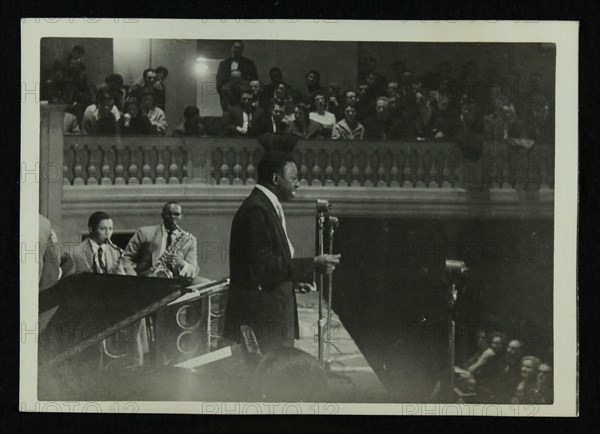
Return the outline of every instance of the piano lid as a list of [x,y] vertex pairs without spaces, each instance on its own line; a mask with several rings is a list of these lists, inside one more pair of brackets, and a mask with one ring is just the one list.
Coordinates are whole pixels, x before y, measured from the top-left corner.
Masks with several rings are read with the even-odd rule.
[[191,279],[187,278],[179,278],[173,279],[88,273],[82,273],[61,279],[53,286],[41,292],[39,297],[40,337],[39,357],[41,364],[53,364],[67,359],[164,306],[187,292]]

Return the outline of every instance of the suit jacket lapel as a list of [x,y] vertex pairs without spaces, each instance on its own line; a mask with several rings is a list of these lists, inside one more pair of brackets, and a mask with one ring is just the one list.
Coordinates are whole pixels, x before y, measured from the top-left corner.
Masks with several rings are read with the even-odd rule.
[[94,253],[91,242],[90,238],[89,238],[84,241],[86,242],[83,253],[84,259],[90,271],[94,271]]
[[160,225],[156,230],[152,244],[152,266],[155,264],[158,259],[160,251],[162,244],[163,231],[162,230],[162,225]]
[[278,213],[271,201],[269,199],[263,192],[258,189],[256,189],[259,193],[261,199],[265,205],[270,211],[276,227],[281,241],[285,247],[286,255],[289,258],[291,258],[291,253],[289,249],[288,240],[284,230]]

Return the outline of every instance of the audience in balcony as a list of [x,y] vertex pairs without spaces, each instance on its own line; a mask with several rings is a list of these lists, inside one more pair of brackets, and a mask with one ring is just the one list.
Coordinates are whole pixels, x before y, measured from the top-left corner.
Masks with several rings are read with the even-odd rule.
[[204,126],[201,121],[200,111],[198,107],[194,106],[189,106],[184,109],[184,120],[178,127],[174,129],[173,136],[181,137],[188,136],[205,136],[205,131]]
[[98,135],[113,135],[118,133],[118,122],[120,118],[120,114],[118,109],[114,104],[113,94],[109,92],[107,88],[102,88],[97,92],[96,99],[96,103],[88,106],[85,111],[82,118],[81,131],[82,134]]
[[151,123],[149,118],[141,113],[140,108],[136,99],[132,97],[125,102],[125,109],[123,115],[119,120],[119,129],[122,135],[149,135],[154,134],[155,129]]
[[349,104],[345,109],[344,114],[344,119],[334,125],[331,138],[335,140],[339,139],[350,140],[362,140],[364,136],[364,126],[357,121],[357,109]]
[[392,116],[390,109],[390,100],[386,97],[379,97],[376,101],[374,114],[373,112],[368,115],[364,122],[365,132],[365,137],[370,139],[385,140],[402,138],[404,127],[402,119]]
[[216,77],[216,89],[221,99],[221,105],[224,106],[224,102],[222,100],[224,96],[223,88],[230,80],[233,71],[239,71],[241,75],[241,80],[248,82],[254,80],[258,80],[258,75],[256,67],[253,60],[243,56],[244,48],[244,42],[237,40],[232,43],[230,51],[230,56],[219,64]]
[[336,118],[334,114],[326,110],[326,98],[324,94],[320,93],[315,95],[313,105],[314,103],[314,111],[310,111],[309,118],[318,123],[321,127],[322,131],[321,133],[326,137],[331,137],[331,132],[336,122]]
[[[511,145],[528,149],[536,142],[552,142],[554,138],[553,102],[546,96],[541,87],[542,76],[532,73],[526,91],[519,95],[520,75],[516,69],[507,69],[503,76],[498,73],[485,88],[480,78],[478,65],[468,61],[461,67],[460,79],[455,79],[449,62],[441,62],[434,71],[416,77],[403,61],[395,60],[390,67],[392,73],[388,82],[377,70],[377,60],[372,57],[364,59],[357,74],[358,84],[344,89],[335,81],[321,87],[321,74],[315,69],[308,71],[301,89],[284,82],[281,69],[274,65],[269,71],[270,82],[263,86],[259,80],[254,62],[243,56],[244,42],[233,41],[230,57],[220,63],[217,75],[217,88],[224,113],[222,118],[205,118],[204,129],[210,134],[257,136],[274,128],[269,118],[275,106],[284,108],[283,120],[294,137],[318,137],[343,139],[347,136],[380,140],[401,139],[424,141],[439,139],[457,141],[468,159],[479,159],[484,139],[502,141]],[[98,107],[86,95],[88,88],[84,89],[86,69],[82,61],[84,50],[74,46],[67,64],[58,60],[41,89],[50,102],[70,103],[64,114],[64,133],[94,133],[83,127],[83,107]],[[146,69],[141,77],[125,91],[122,77],[116,73],[108,75],[105,80],[108,91],[112,94],[114,105],[121,116],[126,113],[125,104],[128,99],[135,98],[139,112],[148,116],[157,134],[164,134],[166,127],[164,112],[166,89],[164,84],[169,72],[163,66]],[[125,127],[126,117],[115,125],[115,133],[135,134],[139,127]],[[202,135],[193,127],[187,132],[185,126],[186,118],[173,135]],[[348,105],[354,107],[356,127],[347,126],[346,109]],[[106,133],[112,131],[110,117],[100,122],[100,129]],[[153,93],[151,106],[145,109],[141,94]],[[252,98],[250,108],[242,102],[242,96],[248,88]],[[309,108],[309,120],[304,120],[304,108],[296,108],[299,103]],[[321,129],[318,133],[313,130],[318,123]],[[365,131],[361,134],[358,125],[362,125]],[[339,125],[333,135],[333,126]]]
[[148,118],[152,126],[152,134],[164,135],[167,127],[167,122],[165,114],[163,110],[155,106],[155,94],[154,89],[148,88],[140,91],[140,110],[142,115]]
[[250,89],[245,89],[242,93],[241,104],[228,107],[228,109],[223,115],[222,121],[224,126],[224,133],[229,136],[235,136],[254,137],[261,133],[265,115],[262,108],[253,106],[254,95]]
[[240,105],[242,92],[244,90],[249,88],[249,82],[243,79],[241,71],[235,70],[231,72],[230,80],[222,88],[221,101],[222,109],[224,112],[231,106]]
[[299,103],[294,110],[294,120],[289,124],[290,128],[290,133],[294,136],[305,139],[311,139],[323,138],[321,131],[321,125],[315,121],[310,119],[308,106]]

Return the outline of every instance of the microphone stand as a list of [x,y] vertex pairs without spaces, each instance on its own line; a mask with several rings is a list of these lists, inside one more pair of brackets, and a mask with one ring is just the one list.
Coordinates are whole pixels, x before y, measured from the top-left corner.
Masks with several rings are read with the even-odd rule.
[[[330,370],[331,364],[331,335],[332,327],[331,329],[332,307],[333,285],[333,275],[329,273],[328,278],[328,302],[327,325],[327,361],[325,366]],[[334,234],[335,230],[339,224],[339,219],[336,217],[330,216],[327,223],[329,230],[329,254],[333,254],[333,250]]]
[[[328,216],[330,205],[328,201],[318,199],[316,204],[317,214],[317,250],[316,255],[319,256],[324,253],[324,235],[325,221]],[[319,284],[318,321],[317,325],[318,339],[318,360],[320,365],[323,366],[324,356],[324,343],[323,328],[324,324],[323,311],[323,290],[324,282],[323,275],[319,274]]]

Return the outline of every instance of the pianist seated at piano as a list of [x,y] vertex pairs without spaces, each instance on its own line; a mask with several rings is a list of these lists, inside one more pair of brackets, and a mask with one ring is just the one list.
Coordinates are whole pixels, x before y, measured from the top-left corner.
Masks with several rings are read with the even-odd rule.
[[167,202],[162,209],[162,225],[140,227],[127,245],[121,261],[125,274],[131,275],[172,278],[177,277],[197,278],[199,271],[197,260],[197,242],[195,237],[190,233],[183,230],[180,225],[183,215],[182,206],[176,202]]
[[87,238],[74,249],[73,256],[73,267],[71,273],[91,272],[99,274],[125,274],[120,262],[123,250],[113,243],[111,239],[113,231],[113,223],[110,215],[102,211],[97,211],[90,216],[88,222],[89,237]]

